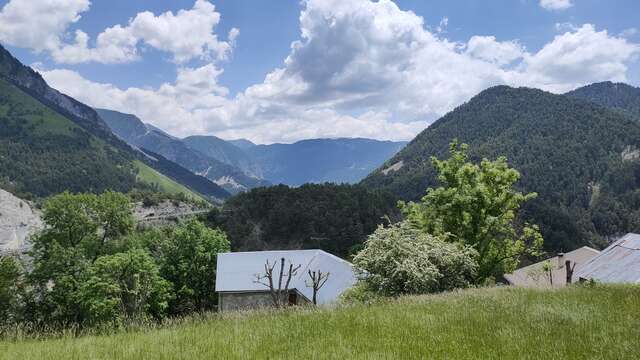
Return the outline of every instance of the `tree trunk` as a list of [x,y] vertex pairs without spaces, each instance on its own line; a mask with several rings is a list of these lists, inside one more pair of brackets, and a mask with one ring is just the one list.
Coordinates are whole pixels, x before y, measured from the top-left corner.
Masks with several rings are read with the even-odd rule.
[[576,264],[575,261],[572,267],[571,262],[570,260],[566,260],[565,262],[566,274],[566,284],[571,284],[572,282],[572,277],[575,267]]

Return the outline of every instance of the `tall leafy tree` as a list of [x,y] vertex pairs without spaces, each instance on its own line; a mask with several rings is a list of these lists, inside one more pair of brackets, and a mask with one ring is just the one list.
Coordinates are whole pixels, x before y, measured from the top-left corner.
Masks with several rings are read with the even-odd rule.
[[174,284],[175,297],[170,304],[170,311],[174,313],[184,313],[192,311],[202,311],[215,308],[217,296],[215,290],[216,262],[218,253],[230,251],[230,245],[225,233],[217,229],[210,229],[200,222],[194,219],[178,226],[172,232],[160,245],[161,255],[160,259],[162,276]]
[[158,266],[150,255],[144,249],[134,249],[128,251],[99,257],[88,269],[78,292],[78,297],[88,324],[95,325],[119,325],[128,320],[141,320],[152,317],[157,318],[161,317],[166,311],[171,294],[171,284],[160,276]]
[[477,281],[482,282],[502,275],[515,269],[521,256],[538,255],[543,241],[537,226],[519,222],[517,216],[521,204],[536,197],[535,193],[524,194],[515,190],[514,186],[520,176],[517,170],[509,167],[505,157],[500,157],[494,161],[483,159],[479,164],[469,163],[467,153],[468,147],[465,143],[460,145],[454,140],[450,145],[450,159],[442,160],[433,157],[432,162],[438,174],[439,187],[428,189],[421,202],[402,205],[405,216],[414,226],[430,234],[446,236],[449,240],[472,246],[478,253],[479,268]]
[[44,205],[43,219],[47,226],[39,235],[34,238],[31,254],[33,258],[33,270],[30,274],[30,281],[34,286],[37,293],[39,315],[41,320],[63,323],[81,323],[83,319],[78,297],[78,291],[84,273],[96,258],[104,254],[106,244],[120,236],[130,233],[133,229],[133,220],[131,212],[131,204],[129,198],[122,194],[113,192],[106,192],[102,195],[86,194],[73,194],[66,192],[50,198]]

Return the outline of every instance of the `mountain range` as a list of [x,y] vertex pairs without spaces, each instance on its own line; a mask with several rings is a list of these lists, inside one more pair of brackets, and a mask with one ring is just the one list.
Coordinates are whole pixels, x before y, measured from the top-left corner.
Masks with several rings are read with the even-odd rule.
[[[529,221],[540,225],[548,250],[569,250],[582,245],[601,246],[627,232],[640,232],[640,89],[625,84],[608,82],[592,84],[564,94],[554,94],[536,89],[498,86],[487,89],[433,123],[408,143],[359,139],[309,139],[290,144],[258,145],[244,139],[227,141],[213,136],[174,137],[132,115],[101,109],[96,110],[51,88],[38,73],[21,63],[0,46],[0,187],[25,197],[44,197],[67,190],[99,192],[109,189],[126,192],[137,189],[177,193],[219,202],[236,193],[271,184],[301,185],[307,183],[355,183],[375,193],[390,193],[394,199],[419,200],[428,187],[437,186],[436,175],[430,161],[431,157],[445,158],[452,139],[469,144],[470,158],[475,161],[504,155],[522,175],[517,187],[522,191],[538,193],[538,197],[525,205],[518,221]],[[293,191],[279,186],[279,192]]]
[[[232,193],[236,193],[251,188],[269,184],[256,177],[248,175],[237,167],[225,163],[215,158],[206,155],[189,147],[187,143],[145,123],[133,115],[102,109],[96,109],[99,115],[116,135],[131,145],[138,148],[148,150],[161,155],[167,159],[176,163],[196,174],[203,176]],[[242,151],[232,145],[228,144],[231,148]]]
[[485,158],[493,159],[503,155],[521,174],[521,179],[517,185],[521,190],[538,193],[538,198],[524,206],[523,219],[540,224],[547,249],[570,250],[579,245],[601,246],[609,240],[627,232],[640,230],[640,117],[637,112],[640,101],[640,90],[624,84],[600,83],[581,88],[564,95],[558,95],[536,89],[499,86],[487,89],[438,120],[422,132],[402,150],[362,181],[366,187],[391,191],[399,198],[407,200],[419,200],[428,187],[437,186],[436,175],[430,161],[431,156],[442,158],[447,157],[449,143],[454,139],[469,144],[470,158],[476,161]]
[[155,152],[200,175],[204,176],[233,194],[253,188],[273,184],[297,186],[307,183],[356,183],[402,148],[407,143],[354,138],[334,139],[312,139],[299,141],[292,144],[280,144],[258,145],[244,139],[226,141],[214,136],[191,136],[181,139],[172,136],[142,121],[134,115],[103,109],[96,109],[99,115],[116,135],[133,146]]

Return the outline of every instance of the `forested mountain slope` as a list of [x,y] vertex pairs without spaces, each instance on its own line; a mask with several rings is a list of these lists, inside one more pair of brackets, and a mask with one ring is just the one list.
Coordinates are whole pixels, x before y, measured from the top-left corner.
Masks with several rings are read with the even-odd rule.
[[20,193],[28,193],[39,197],[46,196],[66,190],[74,192],[83,191],[94,191],[98,192],[108,189],[120,191],[127,191],[135,186],[136,180],[132,154],[109,145],[93,136],[77,124],[47,107],[5,80],[0,79],[0,174],[4,186]]
[[361,182],[371,188],[389,190],[402,199],[417,200],[423,195],[427,187],[436,185],[434,170],[430,161],[431,156],[446,157],[449,142],[455,138],[470,145],[470,152],[475,161],[485,157],[491,159],[504,155],[512,166],[519,170],[522,176],[518,186],[524,190],[537,192],[540,196],[526,206],[523,217],[541,225],[547,248],[553,250],[570,250],[581,244],[601,245],[606,238],[627,232],[640,230],[640,167],[638,160],[640,145],[640,125],[629,117],[601,106],[581,100],[533,89],[498,86],[486,90],[446,115],[424,130],[399,153]]
[[565,94],[571,97],[587,100],[604,106],[609,107],[640,120],[640,89],[623,83],[601,82],[582,87]]
[[[126,192],[134,188],[147,188],[154,186],[138,176],[140,161],[157,170],[157,162],[132,148],[112,133],[109,128],[93,109],[49,87],[38,73],[23,65],[0,46],[0,186],[22,195],[42,197],[68,190],[74,192],[101,192],[107,189]],[[211,182],[211,187],[219,188]]]
[[229,193],[219,186],[217,186],[205,177],[199,176],[173,162],[168,160],[161,155],[145,149],[140,149],[151,158],[150,161],[154,164],[154,168],[159,170],[160,172],[182,184],[188,184],[188,188],[210,199],[223,200],[231,196]]

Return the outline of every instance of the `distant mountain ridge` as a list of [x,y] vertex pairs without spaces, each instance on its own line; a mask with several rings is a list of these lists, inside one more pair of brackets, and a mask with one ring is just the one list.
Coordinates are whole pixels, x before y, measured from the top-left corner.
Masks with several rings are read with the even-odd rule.
[[189,147],[207,156],[218,160],[224,163],[235,167],[241,170],[246,174],[252,177],[259,178],[264,178],[261,167],[245,152],[247,148],[242,148],[224,140],[214,136],[190,136],[181,140]]
[[[161,155],[165,158],[178,164],[194,173],[207,178],[231,193],[235,193],[255,187],[269,185],[266,181],[248,175],[240,169],[236,167],[209,156],[192,148],[184,141],[174,137],[154,127],[144,123],[134,115],[119,112],[105,109],[96,109],[98,113],[115,134],[133,146],[146,149]],[[240,152],[234,145],[227,144]]]
[[244,150],[261,166],[264,177],[275,183],[280,183],[292,186],[297,186],[307,183],[321,183],[325,182],[344,183],[356,183],[366,176],[370,172],[403,148],[407,142],[382,141],[360,138],[340,138],[336,139],[313,139],[303,140],[290,144],[255,145]]
[[407,142],[380,141],[360,138],[316,139],[303,140],[290,144],[257,145],[245,139],[227,141],[214,136],[195,135],[180,139],[171,136],[145,123],[135,116],[105,109],[97,109],[98,113],[118,136],[134,146],[151,150],[215,182],[227,190],[233,193],[271,184],[282,184],[297,186],[307,183],[356,183],[402,148]]
[[640,122],[616,108],[609,108],[572,95],[589,92],[594,99],[607,98],[612,86],[595,84],[588,89],[579,89],[567,95],[557,95],[535,89],[500,86],[487,89],[436,121],[417,136],[402,150],[362,181],[363,185],[392,192],[402,199],[418,201],[428,187],[437,185],[436,175],[430,161],[431,155],[442,159],[448,156],[448,143],[454,139],[470,144],[470,157],[476,161],[485,158],[494,159],[502,154],[523,176],[517,186],[524,190],[537,192],[540,196],[525,207],[523,217],[541,225],[547,248],[558,251],[572,249],[579,245],[602,245],[609,239],[631,231],[640,231],[640,214],[636,200],[640,198]]
[[246,139],[237,139],[233,140],[229,140],[228,142],[240,148],[241,149],[246,149],[251,147],[256,146],[256,144]]
[[566,95],[571,97],[585,100],[607,107],[611,108],[640,120],[640,88],[634,87],[624,83],[615,83],[609,82],[603,82],[591,84],[566,93]]

